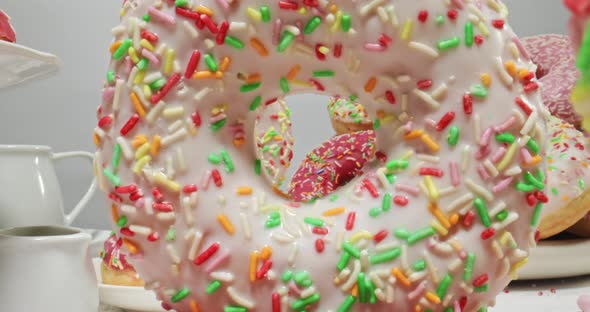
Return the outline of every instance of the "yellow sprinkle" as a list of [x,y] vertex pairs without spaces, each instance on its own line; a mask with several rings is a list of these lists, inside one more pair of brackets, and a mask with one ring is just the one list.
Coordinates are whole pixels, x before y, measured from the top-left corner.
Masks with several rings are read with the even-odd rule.
[[150,150],[150,144],[147,142],[140,147],[136,150],[135,157],[136,160],[140,159],[146,155],[147,155]]
[[130,97],[133,105],[136,111],[139,115],[140,117],[144,117],[146,113],[144,108],[135,92],[131,92]]
[[136,64],[139,62],[139,58],[137,54],[137,51],[132,47],[131,46],[128,50],[129,55],[132,61]]
[[365,92],[369,93],[373,91],[377,83],[377,79],[375,77],[371,77],[366,83],[364,87]]
[[489,88],[490,87],[492,82],[490,74],[484,73],[480,75],[480,78],[483,85],[487,88]]
[[118,207],[114,204],[112,204],[111,209],[111,216],[114,223],[117,223],[119,219]]
[[423,134],[421,137],[422,142],[432,151],[430,152],[436,153],[440,150],[440,146],[427,134]]
[[272,248],[267,245],[263,247],[261,251],[260,257],[262,261],[265,261],[271,258],[272,254]]
[[351,295],[354,297],[358,297],[358,285],[359,284],[355,283],[351,291]]
[[477,26],[480,32],[484,37],[488,37],[490,33],[489,34],[489,30],[484,23],[480,21]]
[[447,229],[450,228],[451,225],[447,218],[444,214],[439,208],[436,203],[429,202],[428,206],[429,210],[431,213],[438,221],[442,225]]
[[165,187],[169,190],[176,193],[180,191],[180,184],[174,181],[169,179],[164,173],[160,172],[159,172],[153,175],[153,177],[155,182]]
[[350,236],[349,241],[349,242],[353,244],[357,242],[362,239],[366,239],[368,240],[372,239],[373,235],[370,232],[366,231],[360,231]]
[[130,254],[134,255],[139,253],[140,251],[140,249],[137,244],[130,240],[125,238],[122,238],[123,242],[126,246]]
[[291,83],[295,85],[301,86],[302,87],[315,88],[315,85],[307,81],[296,80],[292,80]]
[[524,166],[528,167],[530,166],[534,166],[540,163],[542,159],[543,158],[539,155],[535,155],[529,163],[524,163]]
[[268,52],[266,48],[263,43],[256,38],[257,37],[252,37],[250,40],[250,42],[253,47],[257,52],[259,55],[264,57],[268,56]]
[[145,85],[143,88],[144,97],[147,98],[151,98],[152,94],[152,92],[148,85]]
[[411,158],[413,156],[414,152],[412,150],[408,150],[404,155],[402,155],[401,159],[403,160],[407,160]]
[[404,285],[408,287],[411,286],[411,282],[408,279],[404,274],[405,273],[401,272],[399,268],[393,268],[391,272],[392,275],[400,282]]
[[159,135],[155,135],[152,141],[152,142],[150,150],[150,154],[155,157],[159,154],[160,149],[161,145],[161,138]]
[[241,186],[243,187],[238,187],[237,191],[235,192],[239,195],[248,195],[252,194],[252,188],[248,186]]
[[411,35],[413,26],[413,22],[411,19],[407,19],[403,26],[401,34],[401,39],[406,41],[409,40]]
[[235,231],[233,224],[230,221],[224,214],[218,214],[217,219],[224,229],[228,234],[233,235]]
[[101,143],[101,139],[100,138],[95,131],[93,134],[93,141],[95,145],[95,146],[99,147]]
[[155,49],[153,45],[147,40],[145,39],[141,39],[140,44],[140,46],[148,50],[153,52]]
[[456,240],[454,239],[449,242],[449,243],[456,251],[460,251],[463,250],[463,246]]
[[442,236],[446,236],[448,234],[448,230],[441,225],[438,221],[434,220],[431,220],[433,221],[429,224],[437,231],[438,234]]
[[193,299],[191,299],[190,304],[191,312],[199,312],[199,308],[196,301]]
[[322,53],[323,54],[327,54],[331,51],[330,50],[329,48],[325,46],[322,46],[318,48],[318,51]]
[[413,130],[405,135],[404,134],[404,139],[406,140],[410,140],[418,138],[422,136],[424,132],[423,130],[419,129],[417,130]]
[[257,10],[250,7],[248,7],[247,10],[247,15],[252,19],[255,21],[260,22],[261,20],[261,13]]
[[136,75],[133,82],[136,85],[143,83],[144,78],[145,76],[145,72],[144,70],[140,70]]
[[298,63],[291,68],[286,76],[286,78],[288,81],[292,81],[297,75],[299,72],[301,68],[301,67]]
[[151,156],[147,155],[137,161],[136,162],[133,168],[133,172],[138,175],[140,174],[146,164],[148,164],[151,160]]
[[163,72],[165,75],[169,75],[172,73],[174,60],[175,58],[175,50],[173,49],[168,48],[165,55],[164,65]]
[[227,70],[231,63],[231,59],[227,56],[223,58],[221,63],[219,67],[219,71],[224,72]]
[[517,74],[517,68],[514,62],[512,61],[506,61],[504,65],[507,72],[513,77],[515,77]]
[[504,232],[500,238],[500,241],[503,246],[508,246],[512,248],[516,248],[516,244],[515,246],[514,241],[512,234],[509,232]]
[[300,13],[298,14],[305,15],[307,14],[307,9],[305,7],[301,7],[303,8],[300,8],[298,12]]
[[205,14],[211,17],[212,16],[214,15],[214,12],[210,9],[202,5],[199,5],[196,10],[198,13]]
[[[331,32],[334,33],[338,31],[339,31],[341,23],[342,13],[342,11],[338,11],[336,14],[336,17],[330,29]],[[324,54],[326,54],[325,52]]]
[[441,303],[441,299],[435,294],[431,292],[427,292],[425,295],[425,298],[430,302],[434,304],[439,304]]
[[500,171],[502,171],[509,165],[513,158],[516,152],[518,146],[517,142],[513,142],[508,149],[506,153],[503,158],[498,165],[497,168]]
[[256,275],[258,259],[258,251],[254,251],[250,253],[249,272],[249,278],[251,282],[257,281],[256,280]]
[[327,216],[325,217],[332,216],[336,216],[341,214],[345,212],[345,208],[343,207],[337,207],[339,208],[335,208],[327,210],[322,213],[322,216]]
[[511,270],[510,273],[510,275],[515,275],[517,270],[521,268],[523,266],[528,262],[528,257],[525,258],[515,264],[514,265]]
[[437,201],[439,196],[439,192],[434,182],[430,176],[424,176],[424,182],[429,194],[428,194],[431,200],[433,201]]

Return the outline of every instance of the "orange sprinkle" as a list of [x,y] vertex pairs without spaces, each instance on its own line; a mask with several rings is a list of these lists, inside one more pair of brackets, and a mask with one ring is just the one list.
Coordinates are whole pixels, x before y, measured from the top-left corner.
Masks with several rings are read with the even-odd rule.
[[368,93],[372,92],[376,86],[377,80],[375,77],[371,77],[366,83],[364,87],[364,90]]
[[231,59],[228,57],[224,57],[222,60],[221,65],[220,63],[219,69],[221,72],[225,72],[227,70],[231,63]]
[[236,191],[238,195],[248,195],[252,194],[252,188],[248,186],[241,186],[243,187],[238,187],[237,191]]
[[411,282],[408,279],[404,274],[404,273],[399,270],[399,268],[393,268],[391,272],[391,273],[394,277],[404,285],[408,287],[411,286]]
[[429,202],[428,207],[428,208],[431,213],[441,224],[443,226],[447,229],[450,228],[451,225],[447,218],[444,214],[439,208],[436,203]]
[[139,148],[141,146],[147,142],[148,141],[146,136],[144,135],[138,135],[136,136],[135,136],[132,142],[132,147],[135,149]]
[[114,223],[117,223],[119,218],[118,209],[118,207],[114,204],[112,204],[111,209],[111,213],[112,219]]
[[355,285],[353,287],[351,291],[351,295],[354,297],[358,297],[358,285],[356,282]]
[[343,207],[337,207],[339,208],[335,208],[327,210],[322,213],[322,216],[334,216],[339,215],[345,212],[345,208]]
[[258,251],[254,251],[250,254],[249,273],[249,278],[251,282],[254,282],[256,279],[256,274],[258,259]]
[[416,312],[422,312],[423,310],[422,311],[422,306],[420,304],[416,304],[418,305],[415,305],[414,310]]
[[437,152],[440,150],[440,146],[427,134],[423,134],[421,137],[421,139],[423,142],[431,151],[436,153]]
[[223,78],[224,74],[223,76],[223,72],[218,70],[218,71],[215,72],[214,75],[215,78],[219,79]]
[[119,48],[122,43],[122,41],[117,41],[112,44],[111,45],[109,49],[110,53],[113,54],[114,54],[115,51]]
[[508,61],[504,63],[505,67],[505,68],[510,75],[514,77],[517,75],[518,70],[514,62],[512,61]]
[[256,37],[252,37],[254,38],[251,38],[250,42],[253,47],[258,53],[259,55],[264,57],[268,56],[268,52],[266,48],[263,43],[259,41]]
[[450,221],[451,225],[456,225],[458,223],[459,219],[459,215],[455,213],[456,214],[453,214],[449,219],[449,223]]
[[229,219],[223,214],[218,214],[217,219],[224,229],[228,234],[232,235],[235,233],[235,229],[233,225]]
[[235,139],[233,140],[233,144],[235,147],[239,147],[241,146],[245,143],[245,139],[241,138],[237,138],[239,139]]
[[197,71],[199,72],[195,72],[192,77],[194,79],[201,79],[212,78],[216,78],[215,75],[216,74],[209,71]]
[[404,137],[405,140],[410,140],[418,138],[422,136],[424,132],[423,131],[423,130],[418,129],[420,130],[414,130],[406,134]]
[[265,245],[261,251],[260,257],[262,261],[265,261],[271,258],[272,254],[272,249],[267,244],[266,247]]
[[123,238],[123,242],[131,254],[134,255],[140,253],[140,249],[138,245],[129,239]]
[[135,109],[136,110],[140,117],[144,117],[146,113],[144,108],[135,92],[131,92],[130,97]]
[[155,157],[156,156],[159,154],[161,143],[161,138],[159,135],[155,135],[152,141],[152,143],[150,147],[150,154]]
[[261,75],[259,73],[256,73],[249,75],[246,80],[245,83],[249,84],[252,83],[259,82],[261,79]]
[[528,163],[524,163],[523,165],[528,167],[529,166],[534,166],[540,163],[542,159],[543,158],[539,155],[534,155],[536,156],[532,157],[532,161]]
[[439,304],[441,303],[441,299],[435,294],[431,292],[427,292],[425,295],[425,298],[430,302],[434,304]]
[[286,76],[286,78],[288,81],[292,81],[296,77],[299,72],[301,68],[301,67],[298,63],[291,68]]
[[199,312],[199,309],[196,301],[195,300],[191,300],[190,303],[191,312]]
[[94,132],[93,135],[93,141],[96,146],[99,147],[101,143],[100,137],[95,133],[97,132]]
[[196,10],[198,13],[205,14],[211,17],[212,16],[214,15],[214,12],[210,9],[202,5],[199,5]]
[[278,195],[284,198],[285,199],[289,200],[290,198],[290,196],[289,195],[285,193],[281,190],[276,187],[276,186],[277,185],[273,186],[273,192]]
[[490,74],[484,73],[480,75],[480,78],[483,85],[487,88],[489,88],[490,87],[492,82]]
[[528,70],[523,68],[524,69],[520,69],[518,73],[518,78],[519,76],[520,80],[524,80],[526,76],[530,75]]
[[338,10],[338,6],[334,4],[330,5],[329,9],[331,13],[336,14]]

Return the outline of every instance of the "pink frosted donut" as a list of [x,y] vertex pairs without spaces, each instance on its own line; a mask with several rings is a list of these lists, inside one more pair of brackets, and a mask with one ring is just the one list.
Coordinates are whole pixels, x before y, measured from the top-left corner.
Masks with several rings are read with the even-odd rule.
[[11,24],[10,23],[10,18],[6,13],[1,10],[0,11],[0,40],[2,40],[15,43],[16,39],[16,35],[14,30]]
[[[133,256],[128,258],[148,287],[156,293],[164,308],[179,311],[445,311],[485,311],[526,262],[543,204],[527,205],[526,194],[543,192],[545,124],[537,79],[516,74],[534,69],[519,41],[506,22],[508,12],[500,1],[459,0],[441,1],[379,0],[334,2],[311,0],[260,1],[237,0],[146,0],[124,2],[121,23],[112,29],[111,61],[106,75],[94,138],[97,145],[95,168],[100,187],[112,202],[113,227]],[[371,163],[345,187],[334,191],[334,200],[295,204],[272,191],[281,183],[290,158],[289,113],[280,101],[289,94],[311,92],[344,97],[357,97],[374,123],[377,147],[388,161]],[[524,148],[536,161],[523,164],[520,155]]]
[[289,190],[289,194],[292,200],[300,202],[307,202],[313,199],[321,198],[335,190],[361,174],[361,170],[364,166],[373,156],[375,152],[375,135],[373,131],[362,131],[337,136],[327,141],[307,155],[293,176]]
[[538,67],[536,73],[539,80],[542,84],[542,97],[545,105],[553,115],[558,117],[574,125],[580,127],[582,117],[576,113],[570,99],[571,92],[579,76],[575,63],[575,53],[567,36],[559,35],[541,35],[538,36],[523,38],[523,43],[529,53],[532,60]]

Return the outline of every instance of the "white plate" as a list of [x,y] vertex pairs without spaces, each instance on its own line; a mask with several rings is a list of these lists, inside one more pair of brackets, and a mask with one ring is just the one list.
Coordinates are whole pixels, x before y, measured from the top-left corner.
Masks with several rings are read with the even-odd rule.
[[93,262],[97,277],[100,302],[104,304],[124,309],[128,312],[136,311],[147,312],[165,312],[160,303],[153,292],[145,290],[143,287],[119,286],[102,284],[102,281],[100,271],[100,265],[102,260],[94,257]]
[[590,274],[590,239],[573,239],[570,240],[541,241],[537,247],[533,249],[529,258],[529,262],[518,271],[519,279],[522,280],[541,279],[570,277]]
[[21,45],[0,40],[0,89],[16,85],[57,71],[59,67],[60,61],[57,56],[51,54],[38,51]]

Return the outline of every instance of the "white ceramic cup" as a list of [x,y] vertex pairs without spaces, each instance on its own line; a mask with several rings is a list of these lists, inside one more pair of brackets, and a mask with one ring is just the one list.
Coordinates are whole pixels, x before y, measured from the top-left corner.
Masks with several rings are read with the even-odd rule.
[[55,226],[35,226],[0,230],[0,311],[21,312],[39,311],[72,312],[97,312],[99,303],[96,277],[88,250],[90,235],[82,232],[78,229]]
[[53,153],[50,147],[44,146],[9,145],[0,145],[0,228],[41,225],[64,225],[69,226],[85,207],[96,189],[96,181],[93,180],[87,192],[69,214],[64,214],[63,201],[58,179],[54,167],[54,162],[58,160],[75,157],[79,157],[89,160],[91,165],[94,159],[94,154],[87,152],[75,152]]

